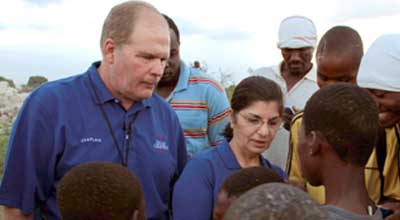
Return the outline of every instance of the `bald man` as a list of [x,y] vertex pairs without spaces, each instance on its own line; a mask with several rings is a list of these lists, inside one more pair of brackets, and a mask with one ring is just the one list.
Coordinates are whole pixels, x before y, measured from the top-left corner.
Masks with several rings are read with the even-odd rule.
[[170,41],[168,24],[160,13],[150,4],[139,1],[129,1],[113,7],[104,23],[100,43],[102,54],[102,61],[93,63],[85,73],[45,84],[29,95],[20,111],[13,128],[9,143],[4,175],[0,190],[0,204],[6,206],[4,216],[6,220],[32,219],[60,220],[60,213],[56,203],[56,187],[64,174],[77,165],[92,161],[108,161],[120,164],[135,172],[143,188],[144,196],[147,202],[146,215],[149,220],[168,220],[171,194],[174,183],[184,166],[187,157],[183,134],[178,118],[172,108],[160,97],[153,92],[163,73],[169,55]]

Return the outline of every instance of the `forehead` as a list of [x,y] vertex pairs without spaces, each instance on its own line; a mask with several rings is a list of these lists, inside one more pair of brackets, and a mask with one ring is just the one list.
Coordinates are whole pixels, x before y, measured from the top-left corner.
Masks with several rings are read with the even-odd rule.
[[249,113],[255,116],[258,116],[262,118],[268,118],[279,117],[279,106],[277,101],[255,101],[241,111]]
[[168,38],[169,40],[169,30],[168,25],[161,15],[153,11],[149,10],[145,11],[147,12],[142,12],[138,14],[136,18],[131,36],[132,39],[138,38],[144,35],[148,38],[152,37],[153,36],[157,37]]
[[169,53],[170,39],[169,29],[167,24],[165,20],[158,14],[151,11],[147,13],[142,13],[138,16],[133,29],[130,39],[131,45],[139,50],[144,50],[151,53]]
[[321,55],[317,57],[317,72],[325,76],[336,77],[342,77],[346,76],[351,77],[356,77],[359,65],[351,59],[347,57],[341,57],[336,55],[332,55],[326,54],[328,55]]
[[313,50],[313,48],[311,47],[304,47],[302,48],[282,48],[280,49],[284,52],[289,52],[287,53],[294,52],[312,52]]

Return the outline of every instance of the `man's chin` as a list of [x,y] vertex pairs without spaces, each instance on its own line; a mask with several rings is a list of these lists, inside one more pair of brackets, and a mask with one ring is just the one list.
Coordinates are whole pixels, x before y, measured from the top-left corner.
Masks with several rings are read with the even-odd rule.
[[291,75],[295,76],[299,76],[305,74],[305,70],[304,72],[303,69],[299,68],[290,68],[289,71]]
[[380,113],[379,116],[379,123],[380,127],[385,128],[389,128],[394,126],[398,123],[400,122],[400,114],[395,114],[392,112],[386,112],[384,113]]

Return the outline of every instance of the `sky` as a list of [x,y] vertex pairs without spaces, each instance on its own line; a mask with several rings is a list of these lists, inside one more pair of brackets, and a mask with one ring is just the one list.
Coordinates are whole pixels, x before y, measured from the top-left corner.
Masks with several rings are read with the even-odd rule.
[[[278,64],[282,58],[279,50],[276,46],[280,21],[286,17],[294,15],[304,15],[315,22],[319,38],[330,28],[336,25],[346,25],[358,30],[363,40],[365,50],[379,36],[386,33],[400,33],[400,0],[332,0],[328,1],[314,0],[286,0],[272,1],[250,0],[243,1],[231,0],[147,0],[160,11],[168,15],[175,20],[181,33],[181,58],[188,63],[198,60],[207,64],[209,74],[218,79],[220,72],[232,74],[235,83],[248,76],[248,68],[255,69],[260,67]],[[102,24],[112,6],[124,1],[118,0],[3,0],[0,9],[0,75],[13,79],[16,84],[25,84],[31,75],[41,75],[53,80],[85,72],[91,63],[101,59],[99,42]]]

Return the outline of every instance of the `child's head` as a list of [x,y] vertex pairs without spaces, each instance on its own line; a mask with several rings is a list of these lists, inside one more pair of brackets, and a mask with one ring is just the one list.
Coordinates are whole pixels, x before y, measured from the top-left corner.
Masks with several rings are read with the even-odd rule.
[[229,177],[225,179],[218,195],[217,202],[213,215],[213,220],[223,220],[226,211],[229,207],[232,202],[247,191],[257,186],[265,183],[276,182],[283,182],[283,180],[276,172],[271,169],[263,167],[251,167],[238,170],[232,173]]
[[339,82],[346,82],[356,84],[356,77],[363,53],[363,44],[360,35],[352,28],[344,26],[335,26],[326,32],[321,39],[317,48],[316,56],[317,68],[317,82],[320,88],[322,88],[328,85]]
[[63,220],[145,220],[144,207],[144,198],[140,183],[130,170],[117,164],[106,162],[90,162],[76,167],[67,172],[60,182],[57,191],[57,201],[61,214]]
[[380,110],[379,119],[381,127],[391,127],[400,122],[400,34],[386,34],[375,40],[367,51],[361,62],[360,68],[357,79],[360,87],[367,88],[374,98]]
[[303,220],[325,220],[329,218],[324,208],[315,201],[305,192],[298,188],[288,184],[278,183],[267,183],[269,184],[264,184],[250,190],[244,194],[233,203],[228,210],[225,217],[226,220],[280,220],[284,219]]
[[[305,107],[302,125],[299,131],[299,145],[298,150],[301,167],[303,174],[312,185],[322,185],[321,173],[326,166],[340,163],[363,168],[367,162],[373,149],[375,143],[378,130],[378,110],[373,100],[365,90],[354,85],[346,83],[339,83],[321,89],[314,94],[308,101]],[[336,161],[327,161],[327,158],[332,159],[333,157]]]

